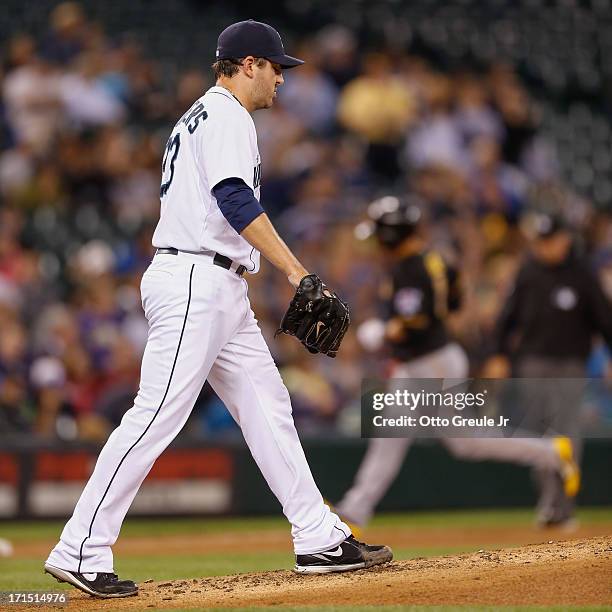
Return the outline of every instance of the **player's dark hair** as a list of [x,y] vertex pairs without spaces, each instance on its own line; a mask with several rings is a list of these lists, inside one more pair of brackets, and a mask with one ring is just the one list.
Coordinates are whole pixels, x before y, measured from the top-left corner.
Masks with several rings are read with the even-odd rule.
[[[213,73],[216,80],[223,76],[226,77],[231,78],[237,74],[240,66],[244,60],[244,58],[236,59],[230,58],[232,59],[224,59],[218,60],[212,64]],[[256,58],[255,61],[256,65],[260,67],[266,60],[263,58]]]

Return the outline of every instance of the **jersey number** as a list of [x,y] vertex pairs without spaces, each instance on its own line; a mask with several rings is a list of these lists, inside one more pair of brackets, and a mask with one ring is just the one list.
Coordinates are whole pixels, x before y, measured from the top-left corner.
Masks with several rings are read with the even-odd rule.
[[[174,167],[176,159],[177,158],[180,146],[180,133],[176,133],[174,137],[171,136],[167,143],[162,164],[162,183],[160,189],[160,197],[165,196],[173,180],[175,168]],[[172,155],[170,159],[169,168],[169,176],[166,181],[165,179],[167,175],[166,170],[171,151],[172,151]]]
[[[174,167],[178,154],[180,146],[180,133],[177,132],[174,136],[170,136],[165,149],[162,165],[162,183],[160,189],[160,198],[166,195],[174,177]],[[196,102],[182,118],[183,124],[187,126],[189,133],[193,135],[199,124],[200,120],[207,120],[208,114],[204,109],[204,105],[200,102]],[[169,171],[169,176],[167,177],[166,168],[170,156]]]

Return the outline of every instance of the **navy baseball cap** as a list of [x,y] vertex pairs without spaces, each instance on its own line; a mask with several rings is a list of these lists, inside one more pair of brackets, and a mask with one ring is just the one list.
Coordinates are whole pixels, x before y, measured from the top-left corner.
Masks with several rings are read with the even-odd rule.
[[278,64],[283,68],[291,68],[303,64],[304,61],[285,54],[283,44],[279,33],[270,25],[250,19],[246,21],[237,22],[229,26],[219,35],[216,52],[216,59],[236,59],[248,56],[261,57]]

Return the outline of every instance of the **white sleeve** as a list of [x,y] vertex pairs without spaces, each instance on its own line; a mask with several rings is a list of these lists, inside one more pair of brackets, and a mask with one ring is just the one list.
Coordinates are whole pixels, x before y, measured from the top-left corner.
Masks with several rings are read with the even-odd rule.
[[207,177],[210,191],[220,182],[228,178],[237,177],[242,179],[252,189],[254,167],[251,150],[250,131],[248,123],[242,115],[237,113],[226,114],[212,111],[205,122],[206,129],[201,132],[202,136],[198,145],[204,171]]

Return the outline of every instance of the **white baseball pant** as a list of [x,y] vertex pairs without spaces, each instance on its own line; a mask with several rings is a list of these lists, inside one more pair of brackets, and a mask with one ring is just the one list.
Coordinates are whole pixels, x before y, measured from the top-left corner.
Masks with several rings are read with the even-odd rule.
[[311,474],[293,422],[290,398],[255,319],[247,295],[247,283],[233,272],[213,264],[208,256],[180,252],[176,255],[157,255],[143,276],[141,287],[142,303],[149,325],[149,335],[142,363],[140,386],[132,408],[128,410],[100,453],[94,470],[58,543],[49,556],[48,563],[65,570],[86,573],[113,572],[112,546],[118,537],[123,520],[140,486],[157,458],[183,428],[206,378],[239,425],[254,458],[292,526],[295,554],[317,553],[336,546],[350,534],[350,530],[325,504]]

